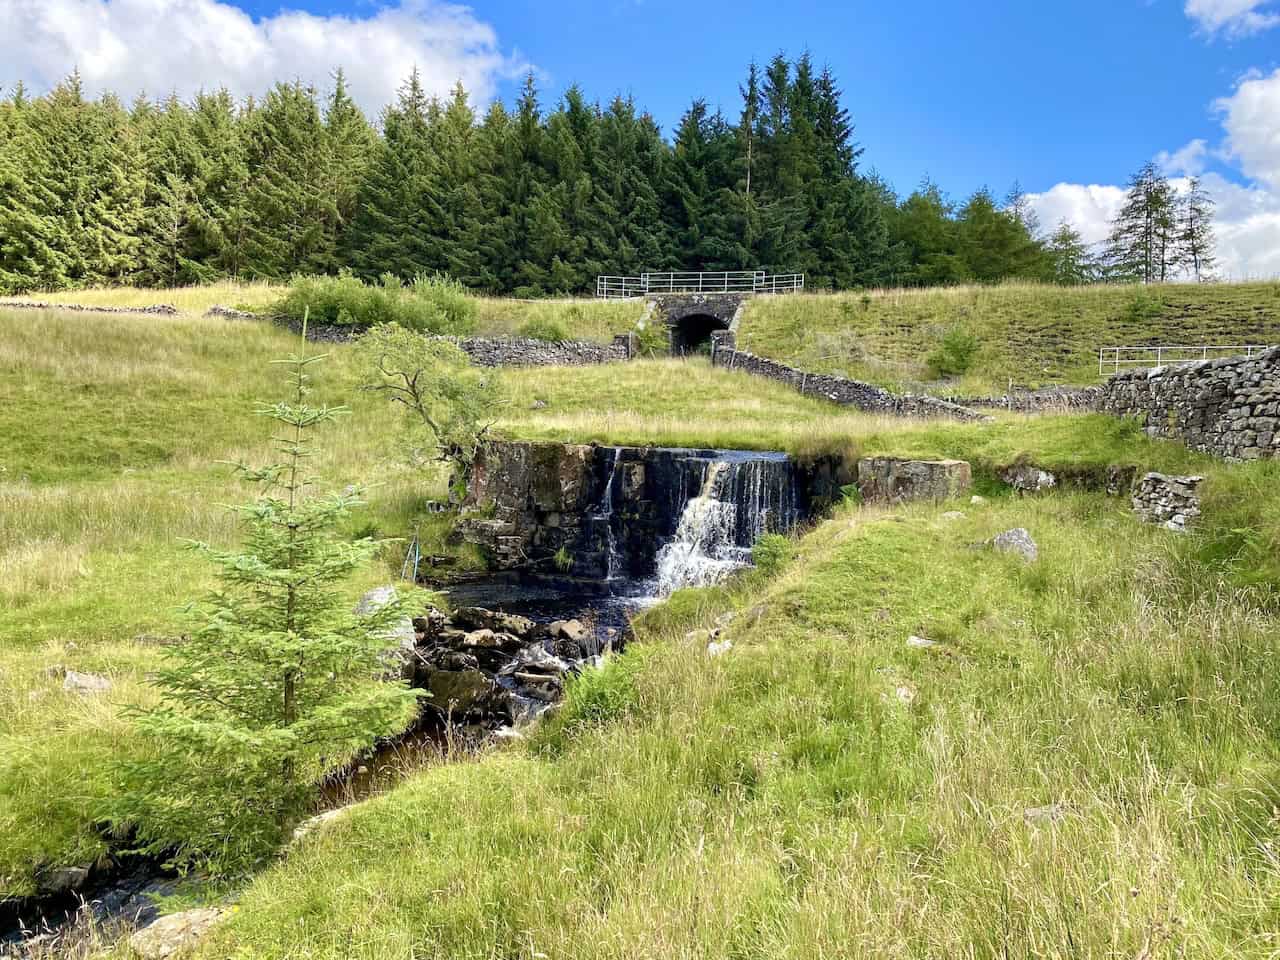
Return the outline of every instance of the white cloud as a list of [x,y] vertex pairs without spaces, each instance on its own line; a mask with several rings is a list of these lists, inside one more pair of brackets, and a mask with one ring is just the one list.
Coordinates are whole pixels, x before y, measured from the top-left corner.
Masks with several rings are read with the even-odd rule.
[[[1174,152],[1161,152],[1155,159],[1178,191],[1185,190],[1190,176],[1200,176],[1202,184],[1217,205],[1215,218],[1219,275],[1239,279],[1280,277],[1280,69],[1268,76],[1256,73],[1245,76],[1232,94],[1214,103],[1224,126],[1223,146],[1214,149],[1203,139],[1193,140]],[[1053,229],[1062,218],[1072,223],[1088,243],[1097,244],[1106,239],[1110,223],[1122,205],[1125,191],[1122,186],[1060,183],[1044,193],[1028,196],[1045,229]],[[1211,160],[1234,168],[1235,179],[1205,169]]]
[[1253,73],[1241,81],[1232,95],[1218,100],[1215,105],[1221,115],[1226,135],[1226,152],[1229,158],[1238,161],[1244,173],[1253,178],[1264,181],[1280,192],[1280,68],[1268,76]]
[[1203,139],[1195,139],[1174,152],[1162,151],[1156,156],[1156,162],[1167,176],[1178,175],[1197,176],[1204,171],[1209,152],[1207,142]]
[[1195,21],[1202,32],[1210,36],[1223,35],[1234,38],[1246,36],[1264,31],[1280,24],[1280,14],[1275,11],[1273,0],[1186,0],[1184,8],[1186,15]]
[[1044,193],[1027,195],[1044,229],[1051,231],[1065,219],[1079,232],[1086,243],[1097,244],[1105,240],[1109,232],[1109,225],[1124,203],[1125,189],[1119,186],[1060,183]]
[[464,6],[433,0],[402,0],[376,9],[366,16],[324,16],[288,11],[256,21],[240,9],[223,0],[0,0],[0,84],[22,80],[37,90],[48,89],[78,66],[90,93],[112,90],[127,99],[144,90],[154,98],[175,92],[186,97],[199,90],[225,86],[238,96],[263,94],[275,81],[299,79],[324,89],[331,85],[331,73],[341,65],[347,74],[353,97],[372,115],[393,99],[396,89],[416,64],[428,93],[444,96],[459,79],[478,102],[493,98],[498,80],[514,71],[515,65],[500,49],[495,30]]

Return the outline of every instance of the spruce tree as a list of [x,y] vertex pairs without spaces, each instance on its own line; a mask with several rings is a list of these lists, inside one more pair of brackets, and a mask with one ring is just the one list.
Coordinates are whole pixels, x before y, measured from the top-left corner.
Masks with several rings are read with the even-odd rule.
[[324,128],[314,88],[280,83],[269,92],[261,107],[249,117],[247,137],[250,178],[247,200],[248,223],[245,250],[246,272],[258,278],[283,280],[295,272],[320,272],[333,263],[333,226],[337,220],[337,198],[330,194]]
[[191,112],[191,134],[195,144],[192,192],[195,204],[191,212],[191,258],[209,274],[239,277],[245,269],[248,252],[250,220],[248,189],[250,177],[245,130],[252,122],[253,106],[247,103],[243,110],[238,109],[229,92],[224,89],[213,93],[202,93],[197,96]]
[[334,77],[334,88],[328,99],[324,113],[323,154],[321,159],[325,189],[332,201],[323,209],[330,219],[325,223],[322,250],[314,259],[315,267],[319,272],[334,273],[343,265],[340,253],[344,246],[345,234],[355,219],[361,186],[374,151],[376,136],[364,115],[349,94],[344,72],[339,68]]
[[441,260],[439,245],[441,214],[438,199],[436,159],[432,151],[429,132],[428,102],[416,67],[401,87],[396,104],[384,113],[382,142],[373,155],[361,190],[359,207],[345,240],[346,261],[359,276],[371,280],[387,273],[404,280],[439,267]]
[[1088,247],[1077,230],[1067,221],[1063,220],[1049,239],[1047,245],[1047,252],[1052,268],[1051,278],[1055,283],[1063,285],[1077,285],[1089,283],[1096,279],[1098,270]]
[[288,398],[258,409],[281,430],[275,444],[280,461],[262,468],[238,467],[241,476],[263,488],[260,497],[240,510],[246,533],[243,548],[227,550],[198,542],[191,547],[215,566],[221,587],[190,610],[195,627],[180,643],[164,649],[164,665],[152,676],[161,702],[136,716],[138,730],[154,744],[154,751],[122,768],[122,794],[111,810],[112,820],[135,829],[140,849],[153,853],[168,852],[176,862],[226,873],[243,868],[270,852],[305,809],[318,779],[349,756],[407,724],[417,695],[400,682],[378,681],[396,644],[390,628],[403,614],[398,602],[358,615],[342,588],[355,571],[368,564],[379,544],[369,539],[351,540],[340,535],[340,526],[360,503],[356,489],[324,497],[313,495],[308,463],[314,455],[311,430],[336,419],[346,408],[310,403],[310,368],[324,357],[298,355],[288,361]]
[[196,176],[202,165],[199,155],[200,145],[193,135],[190,111],[172,95],[158,110],[143,102],[134,107],[131,120],[143,143],[143,154],[147,177],[142,226],[139,272],[140,283],[159,286],[173,286],[208,279],[212,273],[198,261],[199,251],[194,249],[194,223],[198,207]]

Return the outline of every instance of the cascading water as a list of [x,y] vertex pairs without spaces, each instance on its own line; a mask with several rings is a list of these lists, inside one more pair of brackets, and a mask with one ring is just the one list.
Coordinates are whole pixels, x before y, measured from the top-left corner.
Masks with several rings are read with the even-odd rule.
[[752,544],[766,532],[787,530],[798,520],[799,512],[790,462],[786,458],[775,455],[726,454],[720,459],[702,461],[702,475],[696,496],[687,498],[681,510],[674,538],[659,549],[656,559],[655,594],[661,598],[683,587],[708,585],[722,580],[730,571],[749,565]]
[[613,527],[614,500],[616,481],[622,461],[619,449],[613,449],[612,454],[612,462],[601,500],[600,511],[592,518],[598,523],[603,524],[605,537],[605,582],[615,580],[615,573],[619,565],[619,557],[616,536]]

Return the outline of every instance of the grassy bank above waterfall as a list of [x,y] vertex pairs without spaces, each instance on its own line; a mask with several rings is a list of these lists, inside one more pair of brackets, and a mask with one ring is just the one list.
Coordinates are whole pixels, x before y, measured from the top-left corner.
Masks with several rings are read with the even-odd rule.
[[1099,347],[1146,345],[1231,345],[1280,343],[1280,282],[1065,287],[1020,283],[921,290],[894,290],[759,298],[748,305],[738,339],[741,348],[814,372],[835,373],[889,385],[916,385],[931,379],[928,360],[951,330],[965,331],[977,340],[970,370],[951,388],[968,394],[1006,391],[1010,381],[1019,388],[1064,383],[1085,384],[1099,381],[1098,354]]

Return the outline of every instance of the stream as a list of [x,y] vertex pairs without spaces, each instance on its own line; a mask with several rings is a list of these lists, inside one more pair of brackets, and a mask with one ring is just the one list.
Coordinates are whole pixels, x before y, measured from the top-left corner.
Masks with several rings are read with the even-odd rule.
[[[750,564],[752,545],[766,532],[787,532],[808,516],[808,502],[791,459],[782,454],[735,451],[685,450],[641,451],[648,476],[643,492],[635,484],[635,448],[604,448],[597,495],[585,513],[583,528],[593,547],[598,576],[562,576],[509,571],[457,581],[444,587],[451,609],[480,608],[530,625],[515,643],[524,644],[516,653],[476,650],[481,655],[449,653],[451,657],[467,656],[470,666],[434,667],[436,677],[488,673],[491,692],[484,708],[492,711],[493,694],[501,694],[509,716],[530,718],[549,707],[501,676],[515,669],[483,666],[525,656],[523,669],[562,671],[546,677],[517,672],[512,676],[553,681],[558,690],[566,676],[627,643],[632,618],[683,587],[709,585]],[[75,939],[76,920],[88,916],[109,928],[146,924],[157,914],[152,896],[171,893],[175,883],[152,862],[135,862],[94,874],[79,889],[21,900],[0,901],[0,955],[24,956],[24,942],[45,950],[52,940]],[[423,724],[394,741],[379,745],[368,757],[321,785],[321,795],[331,804],[342,804],[376,791],[424,755],[441,753],[443,737]],[[579,655],[565,654],[565,643]]]

